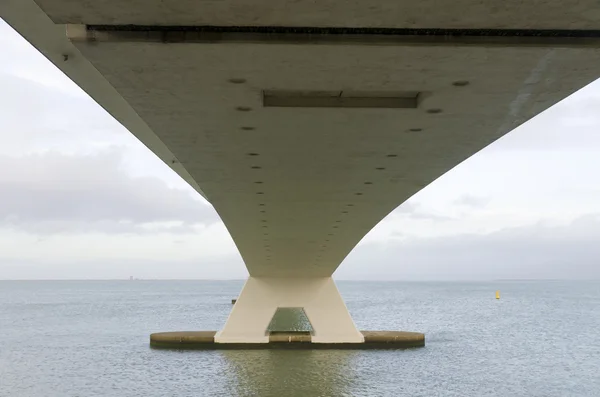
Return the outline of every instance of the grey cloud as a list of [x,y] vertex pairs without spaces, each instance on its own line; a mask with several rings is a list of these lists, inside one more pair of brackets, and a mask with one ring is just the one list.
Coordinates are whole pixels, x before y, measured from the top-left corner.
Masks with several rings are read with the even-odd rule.
[[417,203],[408,201],[404,203],[396,209],[393,213],[395,215],[403,215],[410,218],[420,220],[445,221],[453,220],[453,218],[442,214],[437,214],[427,209],[423,208],[423,206]]
[[469,195],[464,195],[453,201],[453,204],[460,206],[468,207],[473,208],[482,208],[486,206],[490,201],[490,197],[484,197]]
[[140,225],[155,222],[180,222],[182,226],[168,229],[173,232],[184,231],[194,224],[219,222],[219,218],[213,208],[200,201],[192,190],[172,189],[159,179],[153,177],[133,178],[119,168],[123,153],[115,149],[92,156],[71,156],[50,152],[19,157],[0,156],[0,225],[38,233],[98,231],[113,233],[144,232]]
[[449,280],[514,279],[571,279],[600,279],[600,265],[597,260],[600,256],[600,215],[593,214],[578,218],[567,226],[551,226],[541,223],[526,227],[507,229],[485,235],[461,235],[437,238],[407,239],[402,241],[383,243],[366,243],[356,248],[342,265],[335,276],[342,279],[404,279],[421,280],[426,279]]
[[448,221],[453,220],[455,219],[449,216],[448,216],[425,211],[417,210],[409,215],[409,217],[414,219],[421,220],[442,221]]
[[411,201],[407,201],[402,204],[394,210],[394,213],[399,214],[409,214],[416,210],[417,210],[418,206],[419,205]]
[[[429,239],[407,239],[401,242],[379,243],[365,243],[355,249],[335,274],[336,279],[367,280],[479,280],[502,279],[600,279],[600,267],[597,260],[600,256],[600,215],[589,215],[580,218],[565,226],[557,227],[541,223],[527,227],[507,229],[486,235],[466,235]],[[74,263],[42,258],[38,260],[18,260],[3,257],[0,251],[0,261],[3,265],[3,278],[56,278],[57,273],[67,278],[126,278],[130,275],[143,278],[244,278],[247,274],[238,253],[211,260],[202,259],[203,266],[198,266],[199,260],[171,260],[167,263],[151,259],[102,262],[91,259],[87,261]]]
[[92,146],[96,144],[131,144],[135,142],[133,137],[126,133],[124,128],[89,97],[71,95],[62,91],[26,79],[0,73],[0,86],[2,90],[0,97],[0,134],[3,138],[0,153],[22,152],[37,148],[76,149],[81,150],[82,146]]

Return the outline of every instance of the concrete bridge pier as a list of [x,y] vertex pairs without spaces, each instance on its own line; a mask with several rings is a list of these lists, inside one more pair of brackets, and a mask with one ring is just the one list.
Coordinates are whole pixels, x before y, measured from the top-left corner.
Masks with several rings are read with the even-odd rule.
[[[0,16],[214,206],[230,233],[251,275],[222,331],[188,331],[151,334],[151,345],[158,347],[228,349],[233,348],[396,348],[424,346],[424,334],[395,331],[358,331],[330,276],[364,236],[396,207],[461,162],[536,115],[598,78],[600,59],[600,19],[588,17],[597,4],[595,0],[554,0],[559,6],[539,7],[539,2],[505,1],[505,8],[477,0],[455,0],[451,6],[440,7],[437,1],[379,0],[310,2],[293,0],[269,1],[265,0],[202,2],[159,0],[136,1],[0,0]],[[268,333],[270,321],[278,308],[303,308],[314,332],[310,335]]]
[[312,343],[364,343],[364,336],[356,327],[334,282],[331,277],[251,277],[247,281],[223,329],[216,334],[214,339],[216,343],[269,343],[268,326],[278,308],[302,308],[313,328]]

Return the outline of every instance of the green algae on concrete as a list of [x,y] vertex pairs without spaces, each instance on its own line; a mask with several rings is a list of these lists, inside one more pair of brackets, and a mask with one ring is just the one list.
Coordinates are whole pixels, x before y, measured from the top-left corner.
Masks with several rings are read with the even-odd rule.
[[150,334],[150,346],[154,348],[191,349],[219,350],[224,349],[399,349],[421,347],[425,346],[425,335],[421,333],[400,331],[361,331],[365,339],[364,343],[312,343],[310,333],[302,332],[298,333],[290,332],[274,332],[270,334],[268,343],[215,343],[214,338],[216,331],[182,331],[178,332],[167,332]]

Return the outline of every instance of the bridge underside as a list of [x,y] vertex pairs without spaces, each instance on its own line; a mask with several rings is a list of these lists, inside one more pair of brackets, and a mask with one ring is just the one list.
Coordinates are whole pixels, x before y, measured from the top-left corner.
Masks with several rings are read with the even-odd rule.
[[316,324],[314,341],[362,342],[362,335],[356,330],[330,276],[362,237],[391,211],[442,174],[524,122],[598,77],[598,18],[589,16],[595,2],[543,2],[544,6],[497,7],[473,0],[454,1],[451,7],[436,11],[432,1],[414,2],[387,1],[273,2],[254,0],[251,7],[228,0],[220,2],[119,1],[29,0],[10,0],[0,7],[1,15],[199,191],[215,207],[239,249],[251,276],[223,331],[215,339],[222,342],[266,341],[264,326],[279,306],[303,306],[310,320]]

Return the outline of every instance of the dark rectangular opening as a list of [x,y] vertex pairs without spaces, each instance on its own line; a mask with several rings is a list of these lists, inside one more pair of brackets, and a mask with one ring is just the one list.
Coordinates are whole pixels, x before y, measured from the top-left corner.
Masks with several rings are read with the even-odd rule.
[[274,314],[267,328],[267,335],[312,335],[313,329],[307,316],[303,309],[299,307],[279,307]]
[[414,109],[418,107],[419,92],[413,92],[355,91],[287,91],[267,90],[263,92],[263,107],[311,108],[393,108]]

